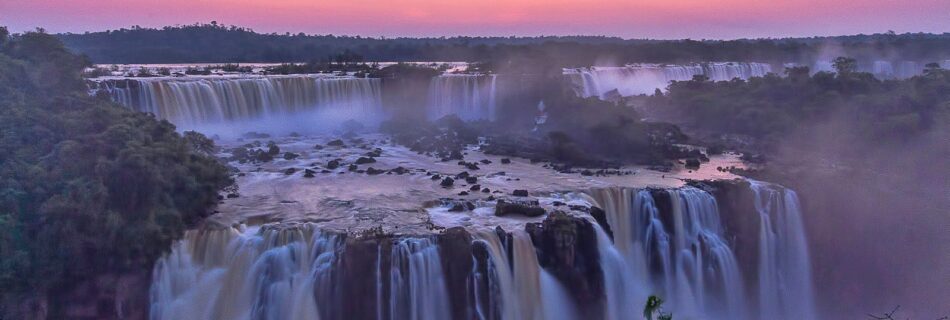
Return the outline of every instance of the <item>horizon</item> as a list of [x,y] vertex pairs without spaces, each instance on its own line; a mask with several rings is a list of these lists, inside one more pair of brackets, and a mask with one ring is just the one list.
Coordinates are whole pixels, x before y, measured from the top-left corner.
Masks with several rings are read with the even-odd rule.
[[909,6],[889,0],[836,1],[828,3],[816,0],[780,0],[767,5],[746,0],[730,0],[723,3],[706,4],[696,0],[677,0],[657,3],[641,0],[628,3],[617,0],[603,0],[596,4],[587,4],[572,0],[545,1],[521,0],[490,4],[471,2],[436,3],[430,0],[402,0],[384,5],[376,5],[366,0],[351,1],[346,3],[309,3],[299,0],[289,0],[260,3],[250,0],[233,1],[215,0],[192,1],[174,0],[156,4],[141,0],[132,0],[117,4],[98,1],[35,0],[28,2],[0,2],[0,25],[5,25],[14,33],[42,28],[51,33],[75,33],[96,32],[139,26],[146,28],[187,25],[195,21],[216,21],[222,24],[246,27],[260,33],[298,33],[383,38],[492,37],[593,36],[619,37],[625,39],[678,40],[684,39],[725,40],[821,37],[883,33],[889,31],[900,33],[950,33],[950,1],[924,0]]

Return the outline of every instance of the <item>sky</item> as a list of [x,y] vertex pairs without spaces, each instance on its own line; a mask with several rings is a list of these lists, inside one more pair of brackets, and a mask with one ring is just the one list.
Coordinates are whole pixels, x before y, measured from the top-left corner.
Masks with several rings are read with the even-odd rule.
[[631,38],[675,39],[718,39],[837,35],[887,32],[950,32],[950,0],[587,0],[318,0],[0,0],[0,23],[17,32],[43,27],[50,32],[72,32],[99,31],[133,26],[156,27],[215,21],[225,24],[249,27],[259,32],[298,33],[397,37],[452,36],[458,35],[479,36],[604,35]]

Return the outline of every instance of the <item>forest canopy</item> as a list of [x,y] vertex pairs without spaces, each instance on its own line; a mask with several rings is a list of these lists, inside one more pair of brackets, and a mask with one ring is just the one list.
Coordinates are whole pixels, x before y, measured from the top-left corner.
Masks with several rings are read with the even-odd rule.
[[[213,23],[163,27],[159,29],[135,27],[107,31],[57,35],[70,49],[89,56],[94,63],[177,63],[304,62],[327,61],[344,52],[352,52],[370,61],[505,61],[512,56],[541,56],[566,66],[582,66],[604,63],[648,62],[665,63],[708,61],[755,61],[779,64],[790,62],[807,63],[833,58],[822,56],[829,50],[864,61],[879,59],[899,59],[930,62],[950,58],[950,34],[899,34],[890,33],[834,37],[720,40],[654,40],[593,36],[489,37],[417,38],[376,38],[355,36],[261,33],[246,28]],[[893,56],[893,52],[900,52],[900,56]]]
[[[55,299],[57,293],[67,290],[78,281],[107,272],[150,268],[152,263],[170,248],[171,242],[181,237],[186,227],[211,214],[220,189],[231,184],[227,168],[191,142],[201,137],[192,132],[184,137],[169,122],[157,120],[154,116],[129,110],[101,97],[89,96],[79,73],[90,63],[87,58],[72,53],[55,37],[38,31],[12,36],[4,28],[0,28],[0,213],[0,295],[6,308],[20,294],[48,293]],[[0,306],[0,315],[7,313]]]

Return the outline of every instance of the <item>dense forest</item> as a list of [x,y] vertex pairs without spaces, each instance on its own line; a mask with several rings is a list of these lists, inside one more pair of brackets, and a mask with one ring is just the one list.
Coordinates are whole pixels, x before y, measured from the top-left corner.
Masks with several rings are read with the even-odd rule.
[[88,94],[79,73],[90,63],[86,58],[70,53],[56,37],[38,32],[10,36],[5,27],[0,29],[0,207],[0,319],[35,318],[34,308],[47,309],[49,318],[60,318],[63,295],[80,282],[95,279],[97,275],[130,270],[150,270],[152,263],[170,248],[171,243],[182,236],[185,228],[211,214],[220,189],[231,184],[227,169],[208,154],[214,147],[210,140],[194,132],[179,134],[174,126],[153,116],[123,108],[104,97],[93,97]]
[[404,38],[374,38],[355,36],[259,33],[247,28],[212,23],[167,27],[159,29],[136,27],[108,31],[58,35],[70,49],[88,56],[96,63],[175,63],[302,62],[329,61],[336,56],[348,51],[366,61],[507,61],[512,55],[547,59],[564,66],[579,66],[609,63],[646,62],[755,61],[779,64],[790,62],[809,63],[838,56],[852,56],[860,61],[887,60],[937,61],[950,58],[950,34],[884,34],[830,37],[774,39],[748,39],[724,41],[708,40],[643,40],[596,36]]

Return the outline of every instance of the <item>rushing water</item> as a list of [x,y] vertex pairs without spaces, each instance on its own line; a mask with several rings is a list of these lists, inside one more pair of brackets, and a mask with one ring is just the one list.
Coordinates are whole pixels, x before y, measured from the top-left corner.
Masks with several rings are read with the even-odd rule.
[[725,240],[716,202],[712,195],[699,189],[689,188],[667,191],[671,199],[672,224],[667,226],[661,221],[653,198],[648,191],[612,188],[593,190],[590,194],[598,204],[603,205],[614,237],[613,243],[599,230],[599,243],[607,293],[607,314],[609,319],[624,319],[632,310],[629,301],[645,301],[648,294],[656,294],[668,301],[668,307],[680,316],[722,319],[744,319],[742,301],[744,297],[742,280],[735,257]]
[[464,74],[443,74],[432,79],[429,88],[429,108],[428,112],[430,119],[437,119],[447,115],[454,114],[465,120],[495,120],[497,104],[496,81],[496,75]]
[[805,234],[797,196],[794,191],[758,181],[751,181],[751,186],[756,196],[755,207],[760,216],[759,267],[759,295],[760,319],[817,319],[813,298],[813,291],[810,262]]
[[729,62],[725,63],[709,63],[682,65],[638,64],[619,67],[596,67],[573,69],[565,69],[564,74],[574,87],[576,94],[582,97],[591,97],[608,98],[612,92],[621,96],[629,96],[643,94],[651,94],[657,89],[663,89],[672,81],[683,81],[690,80],[697,75],[704,75],[714,81],[721,81],[730,80],[735,78],[746,79],[763,76],[772,71],[770,64],[760,63],[740,63]]
[[[602,304],[580,306],[569,289],[540,264],[536,240],[526,230],[488,231],[491,226],[480,226],[471,232],[471,238],[454,238],[453,250],[471,247],[471,257],[446,250],[439,235],[424,235],[350,241],[347,236],[325,233],[310,224],[284,228],[268,227],[246,227],[189,231],[155,267],[151,295],[151,319],[450,319],[461,314],[473,319],[586,319],[578,310],[603,306],[603,320],[628,319],[639,315],[648,296],[657,295],[666,301],[664,309],[682,319],[816,319],[808,252],[798,200],[794,192],[773,184],[751,181],[749,193],[754,196],[750,216],[731,216],[733,220],[755,221],[748,230],[726,230],[725,217],[739,212],[721,213],[714,195],[694,187],[660,190],[613,188],[595,189],[568,200],[584,202],[603,208],[609,233],[591,216],[585,216],[596,235],[596,255],[603,281]],[[734,252],[736,232],[752,232],[741,237],[753,242],[758,252]],[[756,256],[748,266],[737,263],[739,254]],[[366,312],[353,316],[354,306]]]
[[293,76],[146,78],[140,79],[106,80],[98,83],[98,89],[108,92],[114,100],[136,110],[153,113],[176,124],[185,126],[278,116],[285,116],[320,111],[331,112],[339,116],[360,119],[367,116],[378,115],[381,111],[380,79],[314,75]]

